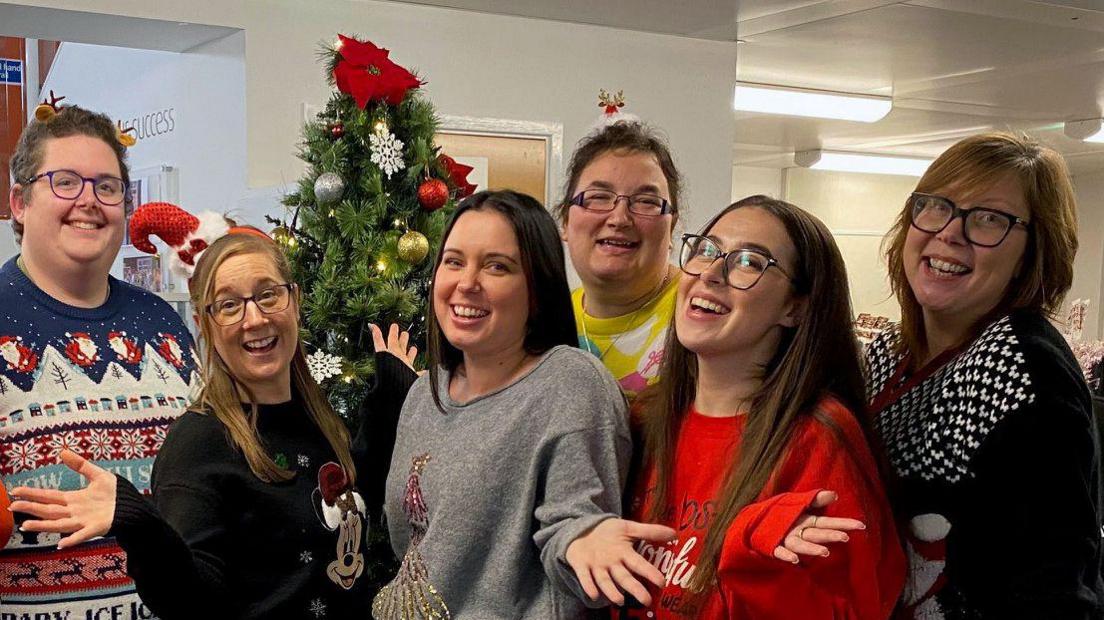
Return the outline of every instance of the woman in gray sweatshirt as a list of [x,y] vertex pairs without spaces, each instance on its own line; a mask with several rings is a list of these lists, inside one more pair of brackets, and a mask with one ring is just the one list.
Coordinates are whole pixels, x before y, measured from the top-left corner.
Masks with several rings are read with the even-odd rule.
[[429,373],[414,384],[401,413],[388,480],[385,505],[393,548],[402,561],[397,577],[374,598],[373,614],[378,620],[436,618],[576,618],[583,614],[585,595],[563,557],[569,544],[602,520],[620,515],[621,494],[631,450],[625,402],[613,377],[593,356],[579,350],[560,239],[553,219],[535,199],[513,191],[478,192],[461,203],[446,230],[433,275],[429,310]]

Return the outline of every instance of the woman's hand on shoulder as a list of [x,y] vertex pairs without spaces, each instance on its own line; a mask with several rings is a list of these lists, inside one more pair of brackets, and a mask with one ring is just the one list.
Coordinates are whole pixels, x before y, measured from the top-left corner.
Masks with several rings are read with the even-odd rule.
[[114,520],[117,482],[115,475],[93,464],[69,450],[61,450],[60,459],[67,467],[88,479],[88,484],[85,488],[74,491],[64,491],[19,487],[12,490],[11,494],[16,500],[11,503],[10,510],[30,514],[38,519],[25,521],[20,528],[25,531],[69,534],[60,540],[57,548],[62,549],[77,545],[93,538],[107,534]]
[[409,346],[409,332],[401,330],[397,324],[391,323],[385,340],[381,329],[376,324],[369,324],[369,328],[372,335],[374,350],[376,352],[386,351],[398,358],[412,370],[419,374],[425,373],[415,368],[414,364],[418,351],[417,346]]
[[645,605],[651,605],[651,597],[647,589],[636,577],[642,577],[657,587],[664,587],[665,577],[659,570],[635,551],[634,546],[638,539],[664,544],[675,540],[677,535],[672,528],[655,524],[645,524],[617,518],[610,518],[601,522],[590,530],[577,538],[568,546],[565,556],[567,562],[575,572],[585,593],[593,600],[597,600],[601,594],[617,606],[625,603],[623,591],[628,593]]
[[838,500],[838,496],[835,492],[825,490],[818,493],[807,511],[800,516],[793,527],[784,538],[783,543],[774,549],[774,558],[794,564],[800,563],[800,555],[826,557],[830,554],[827,544],[846,542],[850,539],[846,532],[865,529],[865,524],[855,519],[822,516],[815,514]]

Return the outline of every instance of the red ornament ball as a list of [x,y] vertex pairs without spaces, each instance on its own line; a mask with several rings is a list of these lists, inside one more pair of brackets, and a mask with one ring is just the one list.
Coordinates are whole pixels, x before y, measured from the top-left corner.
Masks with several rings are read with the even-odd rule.
[[428,179],[421,184],[418,189],[418,199],[423,208],[427,211],[433,211],[438,209],[445,205],[448,199],[449,193],[449,189],[445,182],[439,179]]
[[329,127],[330,134],[333,139],[339,139],[344,136],[345,130],[344,125],[340,122],[336,122]]

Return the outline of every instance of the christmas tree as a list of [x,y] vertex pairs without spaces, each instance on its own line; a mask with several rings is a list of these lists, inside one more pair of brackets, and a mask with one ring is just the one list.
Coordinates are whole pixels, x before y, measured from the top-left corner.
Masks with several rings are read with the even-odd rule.
[[[392,322],[411,332],[411,343],[424,343],[424,316],[433,256],[454,203],[475,190],[465,179],[471,169],[442,154],[434,144],[437,122],[434,106],[421,94],[419,77],[390,60],[388,51],[365,41],[339,35],[337,43],[321,50],[329,82],[335,89],[321,113],[305,126],[299,156],[308,167],[296,190],[283,199],[288,211],[273,235],[285,248],[301,291],[302,339],[307,343],[312,369],[337,412],[355,426],[354,418],[373,374],[373,346],[368,324],[375,323],[385,330]],[[378,527],[378,515],[374,515],[366,577],[381,584],[394,573],[384,527]]]

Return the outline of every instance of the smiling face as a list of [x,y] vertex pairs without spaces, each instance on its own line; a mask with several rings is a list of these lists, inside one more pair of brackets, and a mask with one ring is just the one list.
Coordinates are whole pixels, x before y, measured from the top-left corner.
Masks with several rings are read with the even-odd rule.
[[[91,184],[86,183],[77,199],[59,199],[51,190],[49,178],[44,177],[25,187],[13,187],[11,198],[13,217],[24,226],[22,252],[39,270],[52,273],[70,273],[94,270],[107,274],[121,246],[125,221],[123,205],[105,206],[97,200]],[[42,163],[34,174],[63,169],[72,170],[84,177],[95,178],[106,175],[121,177],[119,162],[113,149],[100,139],[83,134],[47,140],[43,146]]]
[[[1014,226],[1002,243],[994,247],[982,247],[971,244],[963,237],[963,219],[957,218],[939,233],[925,233],[914,226],[909,227],[902,252],[904,272],[912,292],[924,313],[925,321],[941,321],[953,325],[971,325],[996,307],[1004,297],[1010,283],[1020,269],[1028,240],[1028,231],[1020,226]],[[1001,211],[1028,220],[1031,215],[1020,184],[1016,177],[1009,175],[1000,179],[989,188],[972,196],[962,195],[953,188],[944,188],[933,193],[946,197],[962,208],[984,207]]]
[[[210,321],[213,347],[235,378],[251,390],[259,403],[277,403],[290,399],[290,366],[298,344],[298,311],[297,294],[292,294],[287,309],[269,314],[262,313],[255,302],[247,302],[241,322],[226,326],[218,325],[208,316],[203,320]],[[252,297],[264,289],[285,283],[272,259],[263,254],[255,252],[231,256],[223,261],[215,274],[213,303],[230,298]]]
[[456,221],[443,245],[440,263],[437,267],[432,295],[435,317],[447,340],[467,357],[472,356],[510,355],[523,349],[529,311],[528,283],[522,265],[516,232],[505,216],[491,209],[465,211]]
[[[568,209],[562,237],[567,243],[573,266],[587,288],[604,287],[621,287],[628,294],[638,296],[656,288],[667,268],[673,222],[673,215],[650,216],[631,213],[626,200],[621,199],[610,212],[592,212],[575,205]],[[654,154],[639,152],[606,152],[593,160],[581,173],[573,194],[590,189],[603,189],[627,196],[641,193],[654,194],[670,201],[669,185]]]
[[744,291],[730,286],[724,278],[722,260],[717,260],[698,276],[684,275],[680,280],[676,304],[675,325],[679,342],[701,359],[725,359],[744,364],[750,363],[765,364],[774,356],[783,328],[795,326],[802,307],[786,274],[796,273],[796,251],[782,222],[764,210],[756,207],[742,207],[730,211],[720,218],[704,235],[712,239],[725,253],[735,249],[756,249],[775,258],[781,270],[769,267],[754,286]]

